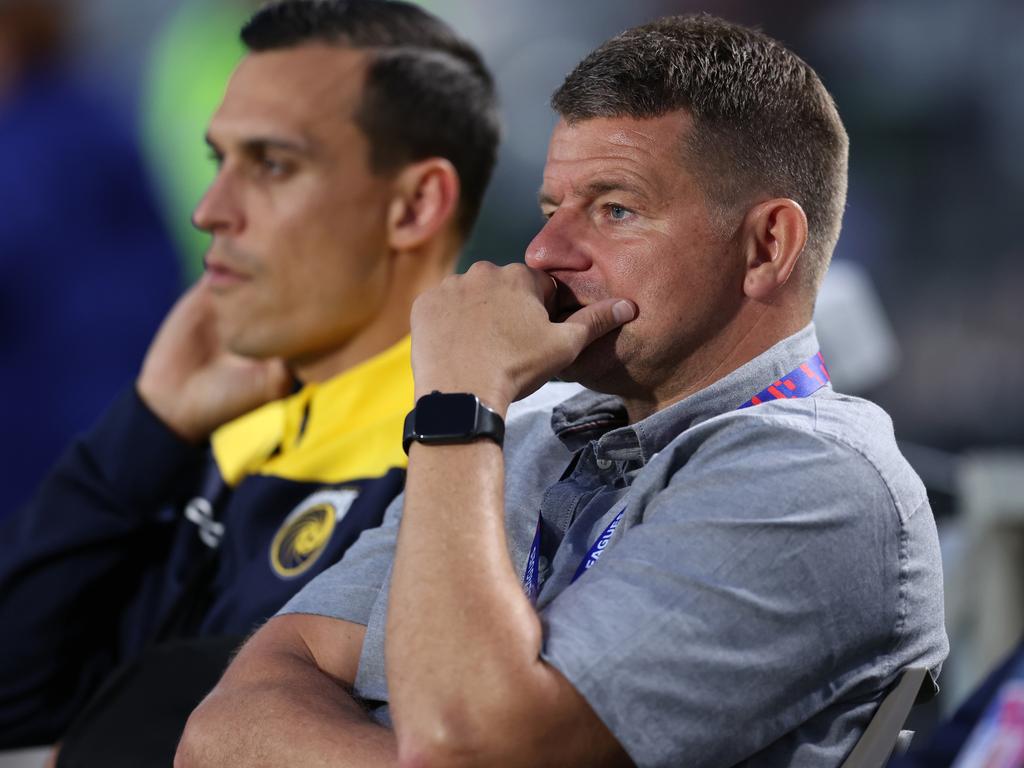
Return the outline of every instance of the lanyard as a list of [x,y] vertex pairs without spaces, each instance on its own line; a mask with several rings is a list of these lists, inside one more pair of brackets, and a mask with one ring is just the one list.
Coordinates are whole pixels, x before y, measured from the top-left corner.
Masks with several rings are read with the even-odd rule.
[[829,381],[830,377],[821,354],[817,352],[783,377],[756,394],[736,410],[760,404],[767,401],[781,399],[791,399],[808,397],[822,387]]
[[[816,352],[799,366],[752,397],[736,409],[740,410],[772,400],[808,397],[826,384],[830,377],[820,352]],[[522,579],[523,590],[532,603],[536,603],[539,592],[539,580],[538,565],[542,531],[542,520],[540,515]],[[579,565],[570,583],[574,582],[597,563],[610,541],[626,510],[622,508],[589,549]]]

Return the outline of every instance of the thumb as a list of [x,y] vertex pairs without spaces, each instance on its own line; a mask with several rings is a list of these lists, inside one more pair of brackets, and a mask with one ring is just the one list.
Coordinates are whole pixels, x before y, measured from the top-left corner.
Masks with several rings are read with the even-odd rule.
[[294,382],[293,377],[283,360],[277,359],[263,360],[262,373],[262,386],[266,400],[273,400],[288,395],[293,388]]
[[637,312],[636,306],[630,300],[608,298],[583,307],[565,319],[562,325],[567,328],[573,328],[578,330],[581,349],[607,333],[635,319]]
[[294,381],[290,372],[284,362],[278,359],[256,360],[241,358],[235,358],[232,362],[236,368],[233,374],[240,403],[244,400],[247,409],[284,396],[290,392]]

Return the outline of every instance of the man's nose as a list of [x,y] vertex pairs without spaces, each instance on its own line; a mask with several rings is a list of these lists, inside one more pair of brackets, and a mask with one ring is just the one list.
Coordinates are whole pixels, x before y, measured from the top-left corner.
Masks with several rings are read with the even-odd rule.
[[238,193],[234,179],[222,167],[193,211],[192,222],[197,229],[213,234],[236,234],[244,228],[245,222],[243,211],[238,199]]
[[525,262],[528,267],[549,272],[561,270],[584,271],[590,267],[592,261],[588,255],[583,233],[576,227],[569,212],[556,211],[549,219],[527,247],[525,255]]

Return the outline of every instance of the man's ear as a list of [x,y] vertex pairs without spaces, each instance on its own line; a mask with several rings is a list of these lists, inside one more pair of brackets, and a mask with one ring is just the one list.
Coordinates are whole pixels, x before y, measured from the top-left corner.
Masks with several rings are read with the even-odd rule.
[[388,242],[395,250],[409,250],[420,246],[434,237],[450,223],[457,211],[459,195],[459,179],[456,170],[448,160],[441,158],[430,158],[405,166],[394,179],[392,196],[387,215]]
[[786,283],[797,264],[807,240],[808,230],[806,214],[800,205],[792,199],[776,198],[757,204],[747,212],[743,225],[743,247],[746,260],[746,270],[743,287],[745,296],[753,299],[766,300],[779,288]]

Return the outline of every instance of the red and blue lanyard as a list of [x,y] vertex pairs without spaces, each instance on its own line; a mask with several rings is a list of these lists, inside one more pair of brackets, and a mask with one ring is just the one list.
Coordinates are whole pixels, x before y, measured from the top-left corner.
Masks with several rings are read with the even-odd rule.
[[[737,408],[739,410],[773,400],[805,398],[811,395],[831,380],[820,351],[816,353],[781,378],[759,392]],[[539,517],[531,548],[522,579],[523,590],[532,603],[536,603],[539,592],[539,576],[538,569],[542,530],[542,521]],[[570,583],[574,582],[597,563],[610,541],[626,510],[624,507],[612,520],[588,551],[580,563]]]

